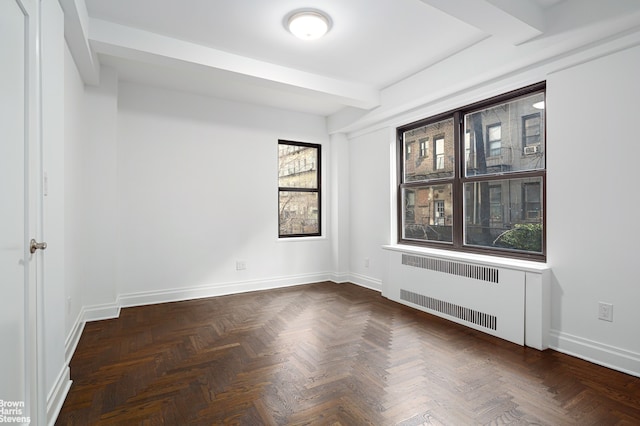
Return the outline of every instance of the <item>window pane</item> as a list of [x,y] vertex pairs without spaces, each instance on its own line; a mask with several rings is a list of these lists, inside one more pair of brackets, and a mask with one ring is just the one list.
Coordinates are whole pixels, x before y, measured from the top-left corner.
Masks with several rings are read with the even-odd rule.
[[279,229],[280,235],[313,234],[319,234],[319,213],[318,192],[279,191]]
[[[403,132],[403,150],[405,154],[404,167],[404,182],[420,181],[439,178],[448,178],[453,176],[454,170],[454,128],[452,118]],[[414,145],[420,149],[412,149]]]
[[542,253],[542,177],[521,179],[509,179],[486,182],[465,183],[464,188],[465,200],[464,207],[465,227],[464,232],[465,244],[470,245],[538,253]]
[[465,164],[465,175],[469,176],[529,170],[540,170],[545,168],[543,152],[544,148],[543,115],[541,108],[544,108],[544,93],[537,93],[465,115],[464,120],[464,131],[469,134],[469,150],[467,160]]
[[317,167],[318,149],[315,147],[279,144],[279,187],[290,188],[317,188]]
[[403,209],[403,239],[416,240],[425,240],[447,242],[452,242],[453,209],[452,198],[452,185],[447,183],[442,185],[427,185],[402,189]]

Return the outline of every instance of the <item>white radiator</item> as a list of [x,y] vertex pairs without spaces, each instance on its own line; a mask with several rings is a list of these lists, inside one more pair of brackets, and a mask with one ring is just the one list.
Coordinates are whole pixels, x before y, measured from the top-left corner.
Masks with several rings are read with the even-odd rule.
[[392,250],[389,254],[386,275],[383,279],[382,296],[518,344],[544,349],[548,346],[549,317],[548,288],[546,266],[538,268],[534,267],[518,268],[518,262],[511,262],[511,267],[470,262]]

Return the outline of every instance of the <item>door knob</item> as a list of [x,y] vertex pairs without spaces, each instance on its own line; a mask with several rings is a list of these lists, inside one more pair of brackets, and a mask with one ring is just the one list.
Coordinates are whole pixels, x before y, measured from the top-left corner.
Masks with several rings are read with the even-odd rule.
[[47,248],[47,244],[46,242],[38,243],[35,239],[31,239],[30,244],[30,253],[35,253],[35,251],[39,249],[43,250]]

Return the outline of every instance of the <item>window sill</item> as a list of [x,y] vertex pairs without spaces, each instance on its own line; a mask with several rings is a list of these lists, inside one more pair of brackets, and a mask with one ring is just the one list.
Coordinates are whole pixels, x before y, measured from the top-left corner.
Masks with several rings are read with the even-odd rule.
[[308,237],[293,237],[281,238],[277,238],[277,242],[305,242],[316,241],[327,240],[327,236],[310,236]]
[[529,272],[541,273],[550,269],[550,265],[546,263],[516,259],[494,256],[484,255],[446,250],[441,250],[430,248],[396,244],[382,245],[382,248],[386,250],[427,256],[448,260],[453,260],[476,264],[487,265]]

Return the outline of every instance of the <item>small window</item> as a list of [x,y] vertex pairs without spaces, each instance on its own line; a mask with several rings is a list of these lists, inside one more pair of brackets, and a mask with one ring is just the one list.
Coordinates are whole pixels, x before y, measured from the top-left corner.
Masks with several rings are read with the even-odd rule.
[[285,141],[279,140],[279,189],[278,193],[279,209],[279,238],[292,237],[321,236],[320,205],[321,200],[320,191],[321,176],[320,171],[321,148],[319,144]]

